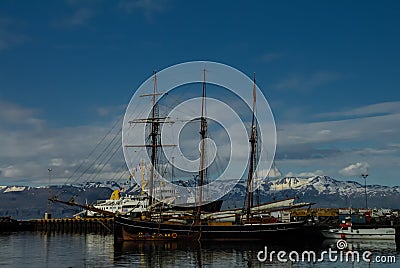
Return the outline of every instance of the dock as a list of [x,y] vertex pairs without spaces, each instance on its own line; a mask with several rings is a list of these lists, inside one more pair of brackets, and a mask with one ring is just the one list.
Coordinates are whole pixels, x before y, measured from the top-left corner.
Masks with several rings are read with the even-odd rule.
[[113,218],[74,218],[44,219],[22,220],[18,220],[12,219],[8,217],[0,218],[0,232],[34,231],[43,232],[68,233],[87,234],[87,233],[100,234],[109,234],[113,233]]
[[109,234],[113,233],[113,218],[102,218],[73,218],[51,219],[47,219],[31,220],[30,222],[32,223],[34,231],[46,232],[69,233],[75,233],[84,234],[88,233],[99,234]]
[[[51,218],[51,215],[45,215],[44,219],[20,220],[16,220],[9,217],[0,217],[0,232],[32,231],[43,232],[86,234],[100,234],[104,235],[113,233],[114,225],[114,218],[112,217],[60,218]],[[318,237],[322,229],[327,229],[339,226],[342,215],[340,209],[336,208],[310,208],[306,209],[295,209],[291,211],[291,221],[305,221],[305,231],[309,233],[310,237],[313,236]],[[400,242],[400,216],[390,217],[385,216],[378,218],[370,219],[366,221],[367,217],[359,217],[364,222],[353,222],[354,226],[361,228],[370,227],[392,227],[396,229],[396,238]]]

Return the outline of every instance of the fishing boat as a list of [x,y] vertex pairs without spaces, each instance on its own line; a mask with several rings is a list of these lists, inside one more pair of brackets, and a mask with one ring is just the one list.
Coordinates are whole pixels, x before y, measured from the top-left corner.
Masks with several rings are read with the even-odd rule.
[[391,227],[384,227],[376,226],[372,227],[367,225],[363,226],[353,227],[353,224],[351,222],[341,223],[340,228],[335,228],[321,231],[325,238],[344,239],[351,239],[374,240],[395,240],[395,228]]
[[[270,212],[289,210],[295,206],[293,198],[270,203],[253,206],[253,198],[251,188],[253,184],[252,180],[255,172],[254,164],[256,159],[257,129],[255,123],[256,80],[253,81],[253,103],[251,127],[249,140],[251,152],[249,158],[249,168],[246,193],[247,205],[243,208],[212,213],[208,213],[202,210],[202,187],[205,175],[204,160],[205,151],[204,141],[207,137],[207,123],[205,113],[205,103],[206,72],[204,68],[202,88],[202,102],[200,123],[200,164],[198,176],[199,180],[199,189],[197,206],[190,211],[173,211],[171,215],[167,215],[161,211],[148,212],[141,215],[114,215],[114,235],[116,241],[177,240],[245,240],[250,241],[255,240],[270,241],[295,239],[303,234],[303,221],[283,220],[272,216]],[[151,143],[145,146],[150,147],[153,169],[157,163],[156,158],[156,149],[161,146],[157,141],[160,119],[157,114],[158,109],[156,105],[155,96],[159,95],[154,84],[154,93],[146,95],[153,96],[153,106],[151,116],[145,120],[151,123]],[[150,197],[152,192],[152,178],[150,178]],[[298,206],[306,206],[310,203],[303,203]],[[154,73],[154,83],[156,83],[156,73]]]

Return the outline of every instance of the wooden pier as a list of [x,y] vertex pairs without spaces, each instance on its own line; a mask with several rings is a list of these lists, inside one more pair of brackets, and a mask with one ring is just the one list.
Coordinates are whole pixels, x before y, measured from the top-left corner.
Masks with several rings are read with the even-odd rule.
[[61,219],[45,219],[31,220],[30,222],[32,223],[34,231],[47,232],[70,233],[76,233],[83,234],[87,233],[102,234],[108,234],[113,233],[113,218],[63,218]]

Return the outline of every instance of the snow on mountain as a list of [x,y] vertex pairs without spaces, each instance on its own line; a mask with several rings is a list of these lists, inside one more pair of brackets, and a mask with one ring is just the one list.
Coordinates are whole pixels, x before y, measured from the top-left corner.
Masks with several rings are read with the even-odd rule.
[[2,189],[4,190],[3,193],[14,192],[19,192],[23,191],[28,187],[22,186],[9,186],[5,188]]
[[[257,194],[261,202],[267,202],[284,198],[296,196],[299,202],[316,202],[318,207],[365,207],[365,186],[359,182],[353,181],[342,181],[334,179],[328,176],[316,176],[307,178],[295,177],[287,177],[271,180],[267,180],[261,185]],[[400,208],[400,186],[393,187],[377,185],[367,185],[368,207],[381,207]],[[240,182],[230,193],[224,196],[224,205],[230,207],[243,205],[243,202],[237,202],[233,200],[243,199],[246,194],[246,183]]]
[[88,188],[109,188],[113,190],[121,188],[120,187],[120,185],[114,181],[105,181],[103,182],[87,182],[83,184],[79,184],[75,186],[80,187],[87,189]]
[[[304,178],[290,177],[286,177],[281,179],[273,180],[266,183],[268,187],[269,191],[273,191],[292,190],[303,192],[307,191],[314,190],[320,195],[326,194],[327,195],[337,194],[341,196],[347,196],[361,194],[365,194],[365,186],[357,182],[353,181],[339,181],[332,178],[328,176],[314,176],[316,177]],[[400,193],[400,187],[392,187],[377,185],[367,185],[367,191],[369,194],[384,193]]]
[[[295,196],[297,202],[315,202],[317,207],[337,207],[342,208],[347,207],[360,208],[365,207],[365,190],[362,181],[340,181],[327,176],[317,176],[308,178],[288,177],[271,180],[267,178],[254,196],[254,202],[268,202]],[[0,216],[11,216],[25,219],[42,217],[47,208],[49,195],[47,187],[7,186],[0,186]],[[73,196],[78,203],[91,203],[97,200],[109,198],[113,190],[123,188],[125,192],[132,194],[139,193],[142,189],[132,181],[120,183],[111,181],[103,182],[89,182],[77,185],[55,185],[51,187],[52,193],[62,200],[68,200]],[[400,209],[400,186],[393,187],[377,185],[367,185],[368,207],[377,208],[387,208]],[[222,197],[224,201],[222,209],[241,208],[245,204],[246,190],[247,185],[245,181],[240,181],[226,194]],[[52,204],[52,213],[54,217],[68,217],[77,212],[73,208]],[[210,190],[225,193],[235,181],[227,181]],[[177,183],[183,186],[194,186],[191,181]]]
[[287,177],[271,181],[267,183],[270,191],[277,191],[286,190],[290,189],[298,191],[316,190],[320,194],[342,194],[340,195],[353,194],[359,192],[364,191],[364,186],[356,182],[352,181],[338,181],[327,176],[317,176],[308,178]]

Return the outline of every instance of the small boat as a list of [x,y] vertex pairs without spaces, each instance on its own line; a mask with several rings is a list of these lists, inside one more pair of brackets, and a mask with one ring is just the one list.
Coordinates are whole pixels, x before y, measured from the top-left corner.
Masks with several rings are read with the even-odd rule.
[[351,222],[342,223],[339,228],[325,230],[321,231],[323,236],[327,238],[342,239],[358,239],[379,240],[395,240],[395,228],[391,227],[385,227],[373,226],[375,227],[367,226],[362,226],[354,228]]

